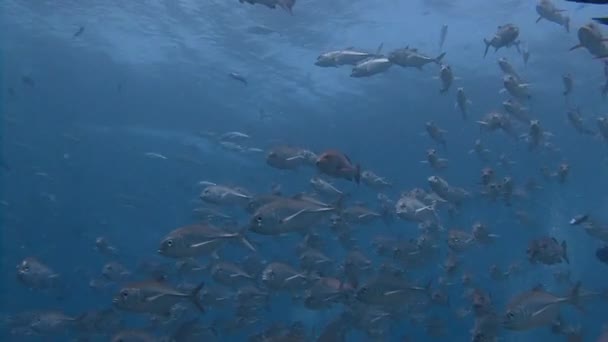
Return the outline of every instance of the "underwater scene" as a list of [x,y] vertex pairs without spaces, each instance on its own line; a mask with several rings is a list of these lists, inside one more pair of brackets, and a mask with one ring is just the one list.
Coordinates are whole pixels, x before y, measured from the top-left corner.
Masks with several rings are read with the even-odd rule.
[[608,1],[514,0],[4,0],[0,2],[0,271],[0,341],[143,342],[243,341],[260,342],[341,341],[608,342]]

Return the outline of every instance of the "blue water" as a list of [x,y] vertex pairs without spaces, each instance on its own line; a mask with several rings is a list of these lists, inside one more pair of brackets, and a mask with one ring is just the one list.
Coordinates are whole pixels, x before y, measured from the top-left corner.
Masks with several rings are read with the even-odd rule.
[[[87,337],[94,341],[108,341],[116,330],[90,336],[75,329],[46,334],[12,332],[6,321],[15,314],[37,310],[56,310],[74,316],[88,310],[109,308],[120,283],[100,292],[88,286],[109,259],[95,251],[95,237],[104,236],[120,251],[120,262],[133,272],[132,281],[150,277],[136,267],[143,261],[173,262],[157,255],[158,242],[172,229],[196,222],[191,210],[199,206],[200,180],[243,187],[255,194],[269,193],[275,183],[288,195],[310,190],[308,182],[316,170],[280,171],[265,164],[265,152],[236,152],[227,150],[205,132],[241,131],[251,136],[246,145],[265,150],[281,144],[300,146],[318,153],[333,147],[394,184],[385,194],[394,200],[414,187],[428,188],[426,178],[437,173],[422,162],[427,148],[437,148],[450,165],[438,174],[450,183],[478,194],[480,169],[492,165],[500,178],[510,175],[521,185],[529,178],[536,178],[543,188],[509,207],[477,196],[451,217],[443,207],[439,212],[444,227],[467,230],[479,220],[501,237],[490,247],[480,246],[460,255],[463,265],[450,289],[450,307],[434,307],[426,313],[442,318],[446,334],[434,339],[404,313],[389,324],[383,340],[402,341],[404,334],[415,341],[469,341],[474,317],[456,318],[456,310],[470,306],[459,281],[461,273],[472,273],[476,286],[490,293],[499,315],[511,297],[540,283],[550,292],[565,295],[570,287],[554,281],[555,270],[570,270],[573,281],[581,281],[586,292],[606,290],[606,266],[595,258],[595,249],[604,244],[567,223],[576,214],[589,213],[599,220],[607,220],[607,146],[600,138],[580,135],[567,123],[567,107],[578,107],[593,130],[597,116],[606,115],[606,104],[599,91],[604,82],[603,65],[584,49],[567,50],[578,43],[575,30],[608,9],[554,1],[571,16],[571,32],[546,20],[536,24],[535,1],[432,0],[398,1],[298,0],[292,16],[284,11],[230,1],[43,1],[5,0],[0,3],[1,153],[1,221],[0,341],[71,341]],[[457,78],[447,95],[439,95],[438,67],[430,63],[422,71],[394,66],[385,73],[366,78],[350,78],[350,67],[322,68],[313,65],[319,53],[351,46],[371,52],[382,42],[384,54],[409,44],[432,56],[439,55],[439,33],[442,24],[450,26],[443,51]],[[477,121],[490,111],[503,111],[502,76],[496,60],[505,56],[530,85],[533,98],[528,105],[532,117],[539,119],[559,152],[529,151],[526,143],[499,133],[481,133]],[[234,332],[219,331],[220,340],[241,341],[277,322],[303,322],[310,340],[342,310],[339,304],[329,310],[312,311],[277,294],[268,310],[259,311],[258,322]],[[29,289],[16,279],[15,265],[33,255],[61,275],[63,294]],[[567,242],[570,265],[529,265],[525,253],[529,241],[545,234]],[[388,227],[381,222],[355,229],[359,246],[377,266],[385,260],[377,256],[368,241],[377,234],[411,239],[419,235],[416,224],[398,219]],[[600,336],[607,312],[605,300],[586,302],[584,314],[565,307],[561,314],[568,326],[580,325],[587,341]],[[515,48],[503,48],[483,58],[483,38],[492,37],[498,24],[515,23],[532,56],[526,66]],[[297,235],[282,239],[251,234],[263,260],[298,263],[293,248],[302,238]],[[566,341],[566,337],[552,334],[548,327],[524,332],[500,331],[503,341]],[[332,182],[351,195],[350,203],[362,202],[375,210],[377,191],[341,179]],[[423,268],[411,270],[407,277],[422,283],[439,278],[448,249],[443,245],[440,259]],[[488,266],[498,264],[502,269],[519,262],[525,271],[500,283],[487,278]],[[543,181],[539,170],[546,166],[552,170],[565,161],[572,167],[566,184]],[[444,151],[424,134],[424,123],[432,120],[447,131],[448,150]],[[338,265],[345,253],[328,229],[320,230],[329,255]],[[466,122],[455,107],[455,87],[464,87],[472,105]],[[480,136],[494,161],[482,163],[469,151]],[[575,85],[567,106],[563,96],[562,74],[572,73]],[[143,315],[121,313],[128,328],[145,327]],[[201,320],[208,326],[218,317],[231,317],[229,311],[209,309]],[[525,210],[537,223],[526,228],[514,217],[515,210]],[[237,262],[247,255],[243,249],[229,248],[221,257]],[[503,152],[516,162],[509,171],[500,168],[495,160]],[[247,213],[231,209],[240,226],[249,222]],[[173,325],[148,330],[159,337],[171,333]],[[227,75],[235,71],[247,77],[247,87]],[[257,24],[277,31],[269,34],[250,33]],[[347,340],[371,340],[354,328]],[[167,159],[145,157],[148,152],[163,154]],[[516,125],[518,135],[527,133],[526,126]],[[80,26],[86,28],[80,36],[73,36]],[[36,83],[23,82],[24,75]]]

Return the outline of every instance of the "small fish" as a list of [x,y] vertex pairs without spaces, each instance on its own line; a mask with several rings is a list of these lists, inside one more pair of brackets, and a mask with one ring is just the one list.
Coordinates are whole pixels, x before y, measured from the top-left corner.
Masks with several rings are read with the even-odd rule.
[[255,25],[247,28],[247,32],[249,33],[261,35],[268,35],[274,33],[278,33],[277,31],[271,28],[261,25]]
[[578,215],[571,219],[569,222],[570,225],[579,225],[587,221],[589,217],[589,215],[585,214],[581,214],[583,215]]
[[464,88],[460,87],[458,88],[457,89],[457,97],[455,105],[455,107],[459,109],[461,112],[463,119],[466,120],[468,116],[468,106],[472,104],[472,100],[471,102],[467,97],[465,93]]
[[148,153],[144,153],[144,155],[150,158],[157,159],[167,160],[168,158],[165,156],[161,154],[153,152],[146,152]]
[[236,131],[230,131],[232,132],[227,132],[223,134],[218,138],[221,140],[244,140],[252,138],[248,134]]
[[442,84],[442,88],[440,89],[440,93],[443,94],[447,92],[451,86],[454,80],[455,79],[451,68],[449,65],[443,64],[440,69],[440,73],[439,80],[440,78]]
[[595,254],[597,259],[601,262],[607,264],[608,264],[608,246],[605,246],[597,249]]
[[292,12],[293,7],[295,4],[296,0],[239,0],[240,4],[247,3],[248,3],[252,5],[259,4],[263,5],[274,10],[277,6],[283,9],[292,15],[293,15],[293,10]]
[[527,65],[530,57],[530,52],[527,46],[526,46],[522,48],[522,56],[524,63],[524,65]]
[[563,75],[562,78],[564,86],[564,90],[563,94],[564,96],[568,96],[572,91],[574,82],[571,74],[568,73],[568,74]]
[[248,85],[248,81],[247,80],[244,76],[240,74],[235,72],[232,72],[228,75],[233,79],[241,82],[245,85]]
[[338,189],[330,183],[319,177],[314,177],[310,179],[310,185],[317,191],[321,194],[333,196],[337,195],[340,196],[345,195],[342,191]]
[[35,83],[34,79],[27,75],[23,75],[21,78],[22,83],[23,83],[28,86],[33,87],[35,87],[36,83]]
[[84,33],[85,29],[85,27],[84,26],[80,26],[78,29],[73,35],[74,38],[78,37]]

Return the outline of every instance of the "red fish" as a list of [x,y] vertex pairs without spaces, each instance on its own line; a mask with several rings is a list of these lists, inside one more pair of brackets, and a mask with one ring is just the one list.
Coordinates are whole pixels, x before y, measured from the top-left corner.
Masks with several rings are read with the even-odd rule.
[[328,150],[321,154],[316,161],[316,165],[320,172],[321,172],[332,177],[346,179],[350,181],[354,181],[358,184],[360,183],[361,173],[360,164],[354,165],[348,156],[343,153],[336,150]]

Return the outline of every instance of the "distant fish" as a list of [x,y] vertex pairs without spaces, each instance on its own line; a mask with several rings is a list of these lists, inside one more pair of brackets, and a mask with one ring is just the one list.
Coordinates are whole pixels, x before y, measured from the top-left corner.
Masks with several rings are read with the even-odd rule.
[[273,33],[278,33],[277,31],[271,28],[261,25],[254,25],[256,26],[251,26],[247,28],[247,32],[249,33],[261,35],[269,35]]
[[232,72],[228,75],[233,79],[241,82],[245,85],[248,85],[248,82],[244,76],[240,74],[235,72]]
[[275,9],[277,6],[285,10],[291,14],[293,15],[293,13],[292,9],[295,4],[296,0],[239,0],[240,3],[248,3],[252,5],[259,4],[267,6],[268,8]]
[[587,221],[588,219],[588,215],[584,214],[582,215],[578,215],[571,219],[569,222],[570,225],[578,225]]
[[74,38],[78,37],[84,33],[85,29],[85,27],[84,26],[80,26],[79,28],[73,35]]
[[35,82],[30,76],[24,75],[21,78],[22,83],[24,83],[26,85],[33,87],[35,86]]
[[145,153],[145,156],[156,159],[161,159],[165,160],[169,159],[165,156],[161,154],[152,152],[149,152]]
[[563,95],[565,96],[568,96],[572,91],[574,83],[572,75],[569,73],[562,76],[564,87]]
[[233,140],[248,139],[251,137],[250,136],[244,133],[236,131],[230,131],[232,132],[227,132],[223,134],[220,136],[220,140]]

